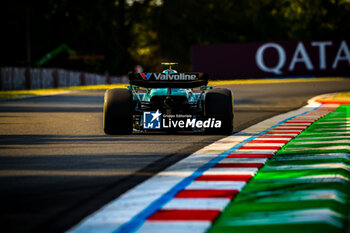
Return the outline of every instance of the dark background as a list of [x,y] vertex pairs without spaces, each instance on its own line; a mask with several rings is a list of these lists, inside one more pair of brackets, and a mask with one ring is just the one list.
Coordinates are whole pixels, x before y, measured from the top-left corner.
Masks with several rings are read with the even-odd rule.
[[257,42],[293,40],[313,40],[340,39],[349,38],[350,28],[350,1],[346,0],[243,0],[114,0],[38,0],[34,1],[22,0],[7,0],[2,2],[1,25],[1,47],[0,66],[25,66],[38,67],[37,62],[46,54],[63,44],[67,45],[80,59],[69,59],[68,53],[64,51],[44,64],[43,67],[53,67],[115,75],[125,74],[139,64],[147,70],[157,71],[162,68],[158,65],[162,61],[177,61],[181,63],[180,70],[188,70],[192,69],[191,52],[191,46],[198,44],[204,45],[225,43],[248,42]]

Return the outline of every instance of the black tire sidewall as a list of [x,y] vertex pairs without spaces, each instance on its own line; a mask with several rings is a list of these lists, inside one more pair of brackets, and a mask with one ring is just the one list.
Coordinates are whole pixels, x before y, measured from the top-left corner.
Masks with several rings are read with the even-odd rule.
[[222,134],[231,134],[233,130],[233,95],[231,90],[224,88],[216,88],[218,89],[213,89],[206,92],[205,97],[204,114],[206,119],[210,118],[214,118],[217,120],[221,120],[222,123],[221,128],[215,129],[207,129],[206,131],[207,133]]
[[132,133],[133,124],[132,119],[132,99],[133,99],[131,91],[127,89],[110,89],[105,92],[104,115],[104,130],[106,134],[128,134]]

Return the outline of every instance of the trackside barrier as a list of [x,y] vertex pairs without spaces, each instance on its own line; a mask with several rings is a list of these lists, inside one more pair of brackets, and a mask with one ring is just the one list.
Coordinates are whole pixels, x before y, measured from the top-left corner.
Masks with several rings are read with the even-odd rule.
[[63,87],[76,86],[93,85],[104,84],[127,83],[129,79],[126,77],[122,77],[103,75],[81,72],[71,71],[62,69],[46,68],[45,69],[39,68],[11,67],[0,67],[0,90],[12,90],[33,89],[52,88]]

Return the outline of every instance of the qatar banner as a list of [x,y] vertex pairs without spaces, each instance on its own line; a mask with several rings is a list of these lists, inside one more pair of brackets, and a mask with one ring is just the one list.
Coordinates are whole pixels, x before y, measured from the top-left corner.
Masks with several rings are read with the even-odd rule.
[[196,45],[192,47],[193,71],[208,73],[212,79],[220,79],[266,77],[314,76],[350,76],[350,40],[313,40],[311,41],[287,41],[259,43],[243,43],[210,45]]

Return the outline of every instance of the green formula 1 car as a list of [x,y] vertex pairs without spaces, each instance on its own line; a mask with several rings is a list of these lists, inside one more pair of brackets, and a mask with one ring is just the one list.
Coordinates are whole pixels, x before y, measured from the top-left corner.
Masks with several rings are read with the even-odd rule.
[[171,68],[178,63],[161,63],[168,68],[161,73],[129,73],[129,86],[125,89],[110,89],[106,91],[104,102],[103,122],[104,132],[107,134],[130,134],[134,131],[146,131],[157,130],[171,132],[186,130],[216,134],[231,134],[233,129],[233,95],[230,89],[222,88],[214,88],[208,85],[208,75],[201,73],[179,73],[175,70]]

